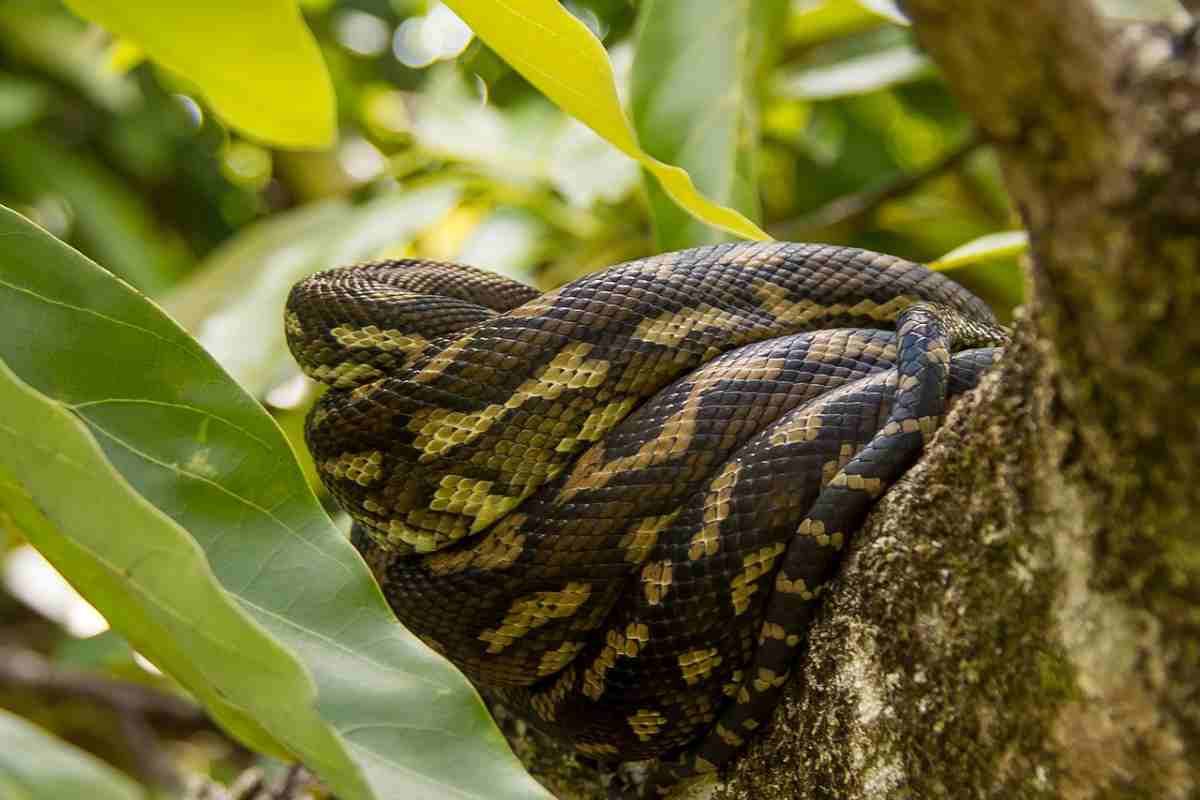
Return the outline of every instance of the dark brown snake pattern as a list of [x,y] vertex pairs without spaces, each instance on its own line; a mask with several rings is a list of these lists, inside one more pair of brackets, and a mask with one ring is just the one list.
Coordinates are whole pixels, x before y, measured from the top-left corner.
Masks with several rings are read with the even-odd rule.
[[451,659],[482,690],[594,759],[665,758],[650,787],[728,763],[752,732],[767,722],[841,551],[877,497],[907,469],[940,422],[948,397],[975,384],[1006,338],[984,303],[950,280],[910,261],[850,248],[780,242],[702,247],[621,264],[546,293],[470,267],[421,261],[386,261],[328,270],[295,286],[284,321],[291,350],[308,375],[331,386],[309,416],[307,438],[324,483],[355,520],[354,538],[399,618],[431,647]]

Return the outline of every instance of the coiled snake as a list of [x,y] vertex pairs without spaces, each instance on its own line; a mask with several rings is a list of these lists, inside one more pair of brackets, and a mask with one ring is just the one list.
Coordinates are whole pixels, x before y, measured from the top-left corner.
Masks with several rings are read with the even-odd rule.
[[752,732],[768,720],[841,551],[875,499],[912,464],[944,414],[948,396],[972,386],[995,357],[1004,337],[984,303],[944,276],[898,258],[850,248],[784,243],[722,244],[619,264],[546,293],[467,266],[410,260],[369,263],[321,272],[294,287],[284,321],[293,354],[308,375],[331,386],[309,416],[306,436],[324,482],[355,521],[353,537],[400,619],[434,649],[451,659],[477,686],[586,755],[603,761],[682,756],[660,768],[653,786],[727,763]]

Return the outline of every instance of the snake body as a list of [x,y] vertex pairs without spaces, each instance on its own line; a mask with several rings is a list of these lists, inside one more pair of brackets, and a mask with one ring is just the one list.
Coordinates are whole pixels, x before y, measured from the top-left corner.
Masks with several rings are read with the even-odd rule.
[[632,261],[583,278],[546,294],[478,269],[426,261],[384,261],[328,270],[297,284],[289,298],[285,323],[292,352],[307,374],[331,386],[309,415],[307,439],[326,486],[355,521],[353,536],[399,618],[429,645],[452,660],[483,690],[593,759],[624,760],[684,754],[683,760],[663,769],[660,782],[725,764],[769,717],[839,553],[874,501],[915,459],[945,412],[947,398],[975,384],[1005,338],[985,304],[954,282],[911,261],[851,248],[783,243],[716,245]]

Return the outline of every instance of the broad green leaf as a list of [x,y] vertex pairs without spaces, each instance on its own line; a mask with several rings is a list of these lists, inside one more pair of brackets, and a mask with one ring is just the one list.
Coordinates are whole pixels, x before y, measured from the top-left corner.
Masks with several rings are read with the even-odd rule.
[[70,9],[139,47],[149,58],[197,84],[217,114],[253,138],[275,145],[297,148],[323,148],[332,145],[336,132],[336,112],[332,86],[318,47],[304,23],[295,0],[262,0],[249,4],[235,0],[211,0],[194,3],[158,3],[151,0],[65,0]]
[[1023,231],[1006,231],[983,236],[973,240],[947,253],[929,265],[931,269],[940,270],[953,269],[973,264],[1014,257],[1024,253],[1028,248],[1028,235]]
[[[631,87],[631,111],[641,144],[653,157],[685,168],[704,195],[753,219],[759,216],[756,173],[752,159],[757,147],[755,80],[768,31],[776,29],[785,5],[777,0],[754,2],[747,0],[710,5],[682,0],[645,0],[639,10],[637,40]],[[672,250],[719,241],[727,237],[720,232],[685,214],[654,181],[646,185],[659,250]]]
[[933,65],[924,55],[907,46],[898,46],[883,51],[841,61],[831,65],[806,68],[781,77],[777,85],[777,91],[782,96],[809,100],[834,98],[877,91],[921,79],[934,73]]
[[458,199],[461,191],[456,184],[443,183],[412,190],[392,190],[356,208],[339,199],[279,214],[250,227],[212,254],[188,280],[164,301],[165,308],[194,333],[202,345],[242,387],[258,397],[299,371],[289,356],[281,322],[287,293],[295,282],[319,270],[363,260],[377,255],[387,247],[402,246],[446,214]]
[[80,749],[51,735],[28,721],[0,709],[0,796],[7,800],[62,800],[66,798],[87,798],[91,800],[141,800],[144,794],[138,785],[122,774]]
[[712,201],[698,191],[685,169],[660,161],[643,151],[620,105],[612,70],[603,46],[588,29],[555,0],[446,0],[446,4],[457,13],[485,43],[561,108],[584,123],[626,155],[634,158],[655,175],[668,195],[695,217],[738,236],[763,240],[770,237],[741,213]]
[[[36,543],[133,645],[187,687],[231,729],[266,752],[276,740],[318,772],[342,798],[520,798],[546,796],[517,763],[466,680],[396,623],[365,565],[318,505],[277,425],[176,323],[124,284],[20,217],[0,211],[0,233],[7,245],[0,259],[0,358],[32,389],[13,382],[0,405],[0,433],[18,441],[0,442],[0,463],[16,462],[29,475],[8,477],[2,504],[21,513],[20,527],[70,522],[72,534],[91,544],[86,548],[52,527]],[[311,694],[296,686],[306,676],[315,684],[315,726]],[[202,616],[181,615],[193,602],[206,609]],[[35,478],[42,481],[32,502],[28,485]],[[204,687],[222,680],[220,696]],[[276,319],[263,319],[263,329],[282,324]],[[133,623],[160,626],[152,633]],[[8,416],[8,401],[21,406]],[[256,626],[233,612],[240,608]]]
[[[28,386],[0,360],[0,505],[11,515],[31,543],[134,643],[193,692],[232,733],[256,748],[286,754],[288,747],[256,722],[256,718],[290,716],[290,724],[332,738],[313,710],[314,686],[301,667],[244,614],[216,582],[199,548],[175,523],[145,501],[112,468],[85,425],[62,404]],[[240,661],[250,674],[243,678],[235,666]],[[5,292],[13,285],[0,277]]]
[[856,0],[862,7],[891,22],[906,26],[911,22],[895,0]]
[[0,175],[11,189],[33,201],[44,195],[58,196],[67,203],[71,219],[71,234],[81,247],[108,265],[114,273],[148,294],[156,295],[173,285],[185,266],[185,255],[180,247],[173,247],[155,227],[153,210],[122,179],[101,162],[84,153],[71,150],[31,131],[12,131],[0,135]]

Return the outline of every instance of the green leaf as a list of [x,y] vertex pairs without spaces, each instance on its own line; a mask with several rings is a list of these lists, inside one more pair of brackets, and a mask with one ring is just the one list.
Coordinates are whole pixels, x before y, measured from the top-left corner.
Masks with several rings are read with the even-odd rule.
[[31,131],[23,130],[0,134],[0,173],[9,187],[33,202],[45,195],[57,196],[66,202],[71,219],[71,234],[81,247],[109,265],[113,272],[148,294],[156,295],[173,285],[185,265],[183,250],[174,246],[155,228],[153,211],[123,180],[100,161],[82,152],[73,151]]
[[61,800],[65,798],[88,798],[92,800],[141,800],[143,792],[132,780],[77,747],[56,738],[40,728],[0,708],[0,796],[8,800]]
[[786,39],[790,48],[806,48],[869,30],[883,24],[878,15],[865,9],[853,0],[827,0],[811,5],[805,5],[791,13],[787,22]]
[[141,48],[149,58],[197,84],[216,113],[251,137],[282,147],[323,148],[332,145],[336,132],[336,112],[332,85],[316,42],[304,23],[295,0],[260,0],[249,4],[235,0],[211,0],[194,3],[160,3],[149,0],[66,0],[67,7]]
[[442,183],[419,189],[390,191],[356,208],[340,200],[303,207],[271,217],[246,229],[211,255],[181,287],[164,300],[165,308],[194,333],[204,347],[242,387],[257,397],[299,372],[288,353],[282,325],[284,303],[292,284],[316,271],[373,257],[388,247],[401,246],[441,218],[457,202],[461,191],[456,184]]
[[831,65],[803,69],[780,78],[776,91],[782,96],[809,100],[828,99],[877,91],[921,79],[934,73],[933,64],[922,54],[909,46],[899,46],[859,57],[847,59]]
[[860,6],[889,21],[901,25],[908,26],[911,22],[895,0],[857,0]]
[[484,42],[558,106],[581,121],[622,152],[639,162],[657,177],[666,193],[688,212],[714,226],[740,236],[755,239],[769,239],[768,235],[738,211],[725,207],[699,193],[685,169],[658,160],[642,150],[621,108],[611,67],[604,48],[587,27],[554,0],[447,0],[446,4],[460,16]]
[[519,798],[545,795],[517,763],[466,680],[397,624],[363,562],[321,509],[276,424],[179,326],[130,288],[14,213],[2,210],[0,230],[7,244],[0,260],[0,359],[6,362],[0,397],[0,502],[42,551],[136,648],[182,683],[234,733],[264,752],[283,755],[276,742],[318,772],[342,798],[444,797]]
[[953,269],[973,264],[1015,257],[1027,251],[1029,243],[1027,234],[1023,231],[1006,231],[982,236],[956,248],[930,264],[930,269],[943,270]]
[[[755,80],[768,31],[777,26],[784,6],[779,2],[727,2],[712,6],[679,0],[645,0],[639,11],[637,41],[631,88],[631,109],[640,141],[651,156],[684,167],[707,197],[738,210],[751,220],[759,216],[756,173],[752,159],[757,147]],[[656,182],[647,182],[650,207],[659,250],[671,250],[720,241],[726,236],[683,213]]]

